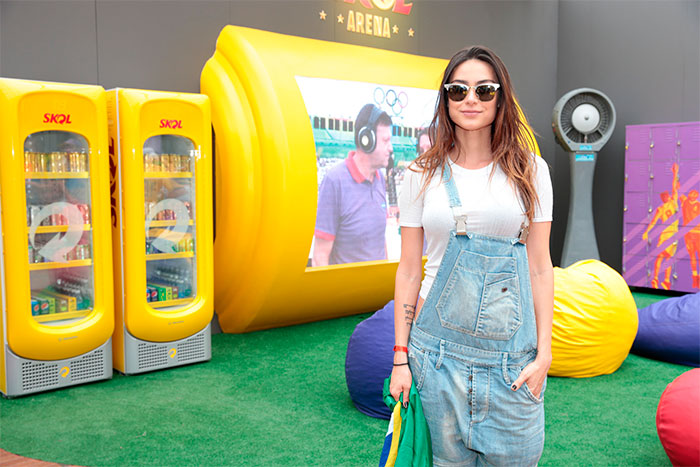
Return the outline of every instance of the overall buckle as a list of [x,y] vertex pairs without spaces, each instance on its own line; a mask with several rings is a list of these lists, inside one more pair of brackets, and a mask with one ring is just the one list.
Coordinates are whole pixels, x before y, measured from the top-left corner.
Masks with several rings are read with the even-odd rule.
[[467,215],[455,215],[456,227],[456,235],[466,235],[467,233]]
[[526,224],[523,222],[520,227],[520,231],[518,237],[519,242],[523,244],[526,244],[528,236],[529,236],[529,224]]

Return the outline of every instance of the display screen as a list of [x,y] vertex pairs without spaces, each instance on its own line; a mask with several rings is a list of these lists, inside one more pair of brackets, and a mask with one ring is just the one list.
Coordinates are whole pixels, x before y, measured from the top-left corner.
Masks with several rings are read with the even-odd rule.
[[435,90],[382,85],[373,83],[302,77],[297,76],[296,80],[303,98],[313,131],[317,163],[318,203],[314,234],[308,265],[312,267],[381,260],[398,260],[400,256],[400,241],[398,197],[406,168],[417,156],[419,150],[429,147],[427,135],[423,136],[433,116],[437,94]]

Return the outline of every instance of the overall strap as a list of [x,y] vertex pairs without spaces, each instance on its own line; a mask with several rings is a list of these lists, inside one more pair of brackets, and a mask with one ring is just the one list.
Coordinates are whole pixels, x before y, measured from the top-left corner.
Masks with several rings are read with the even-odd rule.
[[458,192],[449,163],[447,161],[443,168],[443,173],[442,175],[449,200],[449,204],[455,220],[456,226],[455,230],[457,235],[467,235],[467,216],[461,204]]

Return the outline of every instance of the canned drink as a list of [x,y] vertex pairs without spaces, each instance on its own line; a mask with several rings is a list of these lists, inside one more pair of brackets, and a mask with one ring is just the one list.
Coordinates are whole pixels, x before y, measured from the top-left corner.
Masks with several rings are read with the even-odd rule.
[[32,153],[28,151],[25,151],[24,156],[24,162],[25,172],[33,172],[33,162]]
[[46,299],[42,297],[37,297],[36,299],[39,305],[39,314],[42,315],[49,314],[50,308],[49,301]]
[[147,287],[146,290],[146,301],[149,302],[151,301],[151,294],[149,289]]
[[194,238],[189,238],[188,241],[188,251],[190,252],[194,252],[195,243]]
[[30,243],[28,246],[28,260],[30,264],[35,262],[34,261],[35,258],[34,249],[33,247]]
[[41,310],[40,305],[38,300],[34,298],[32,298],[30,304],[31,302],[31,315],[33,316],[37,316],[41,314],[40,312]]
[[162,154],[161,157],[162,170],[165,172],[173,172],[172,162],[171,157],[169,154]]
[[88,170],[88,157],[86,153],[83,152],[79,154],[80,171],[83,172],[87,172]]
[[59,171],[62,172],[67,172],[67,164],[66,160],[67,158],[67,154],[68,153],[62,152],[58,154],[59,167]]
[[172,286],[172,297],[173,299],[177,299],[180,298],[179,295],[179,290],[177,286]]
[[186,208],[190,219],[192,219],[191,207],[191,203],[187,201],[183,203],[185,207]]
[[35,164],[35,171],[42,172],[46,172],[46,155],[42,153],[38,154],[37,155],[37,162],[38,168]]
[[147,157],[148,163],[148,170],[151,172],[158,172],[160,169],[159,159],[157,155],[153,154],[149,154]]
[[72,172],[78,172],[79,166],[78,157],[77,153],[73,152],[74,153],[69,153],[69,171]]

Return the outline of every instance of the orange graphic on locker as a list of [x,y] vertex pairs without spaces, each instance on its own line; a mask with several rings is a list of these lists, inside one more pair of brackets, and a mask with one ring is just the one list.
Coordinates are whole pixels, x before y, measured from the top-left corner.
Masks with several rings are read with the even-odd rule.
[[[692,288],[700,288],[700,277],[698,273],[698,266],[700,263],[700,223],[697,223],[690,231],[685,234],[684,238],[686,246],[690,259],[692,274]],[[699,194],[697,190],[692,190],[686,195],[680,196],[683,219],[684,226],[689,226],[693,221],[697,219],[700,214],[700,201],[697,200]]]
[[[678,192],[680,185],[678,174],[679,167],[677,163],[672,164],[672,194],[665,191],[660,194],[663,204],[656,209],[655,214],[642,236],[643,240],[648,241],[648,234],[659,220],[663,225],[672,218],[678,211]],[[655,263],[653,277],[651,281],[651,287],[655,288],[659,288],[658,275],[662,265],[676,254],[677,246],[677,240],[671,243],[668,247],[658,254]],[[660,233],[657,246],[660,246],[673,237],[678,233],[678,219],[672,222]],[[671,285],[671,264],[665,270],[664,281],[660,284],[663,289],[669,290]]]

